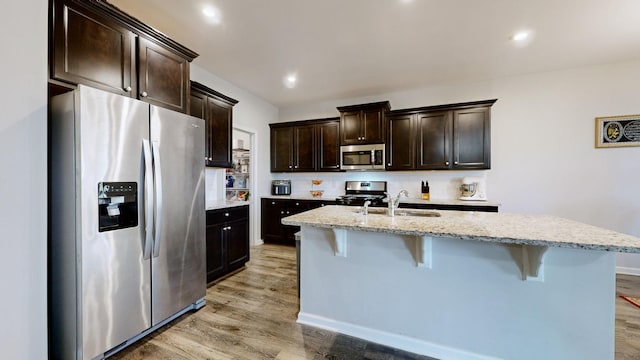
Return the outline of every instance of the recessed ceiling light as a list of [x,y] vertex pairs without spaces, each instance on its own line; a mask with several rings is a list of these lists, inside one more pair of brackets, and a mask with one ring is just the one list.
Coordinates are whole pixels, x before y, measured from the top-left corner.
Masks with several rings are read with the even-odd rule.
[[530,33],[527,31],[522,31],[515,33],[511,38],[512,40],[517,42],[521,42],[529,38]]
[[283,81],[285,86],[288,88],[293,88],[296,86],[297,82],[297,75],[292,73],[285,76]]
[[221,21],[221,14],[219,10],[212,6],[208,5],[204,7],[203,6],[202,12],[203,14],[206,18],[208,22],[215,24],[219,24]]

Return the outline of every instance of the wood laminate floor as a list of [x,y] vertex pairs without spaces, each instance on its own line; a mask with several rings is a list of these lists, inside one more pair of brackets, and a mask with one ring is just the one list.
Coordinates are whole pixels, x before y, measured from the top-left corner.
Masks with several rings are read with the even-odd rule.
[[[296,324],[298,301],[297,297],[295,248],[275,245],[262,245],[251,248],[251,260],[247,265],[246,269],[208,288],[206,306],[198,311],[184,315],[141,341],[114,355],[111,359],[129,360],[144,359],[172,360],[201,359],[221,360],[260,359],[346,359],[352,360],[363,359],[416,359],[427,360],[432,358],[412,354],[347,336]],[[616,360],[640,360],[640,310],[616,296]],[[640,297],[640,277],[617,275],[617,294]]]

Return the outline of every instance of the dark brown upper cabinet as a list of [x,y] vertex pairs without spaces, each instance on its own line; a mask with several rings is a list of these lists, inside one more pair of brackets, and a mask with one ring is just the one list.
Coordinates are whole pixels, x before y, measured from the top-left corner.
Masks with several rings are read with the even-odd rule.
[[496,99],[491,100],[426,107],[391,111],[387,113],[387,119],[386,170],[435,170],[490,169],[490,109]]
[[205,120],[206,145],[205,150],[205,165],[209,167],[217,167],[230,168],[233,166],[232,161],[232,148],[233,106],[239,102],[202,84],[193,81],[191,82],[190,105],[190,114]]
[[189,61],[175,53],[144,38],[138,36],[138,74],[139,98],[149,103],[181,112],[187,112],[189,88]]
[[270,124],[271,130],[271,172],[304,172],[327,171],[340,171],[340,160],[339,156],[340,122],[338,118],[312,120],[283,123]]
[[270,124],[270,146],[271,168],[271,172],[288,172],[293,171],[293,126],[286,125],[282,126],[279,124]]
[[453,111],[453,168],[458,169],[490,169],[490,107],[471,107],[473,108],[463,109]]
[[132,75],[136,73],[135,64],[135,54],[131,52],[135,47],[135,34],[131,31],[114,21],[96,14],[89,13],[86,9],[59,1],[54,1],[53,29],[53,45],[51,49],[53,53],[53,58],[51,64],[51,78],[75,84],[84,84],[122,95],[130,96],[137,93],[136,84]]
[[136,19],[131,17],[103,0],[51,0],[50,59],[50,79],[71,85],[84,84],[122,95],[140,99],[147,102],[178,111],[187,113],[189,98],[189,64],[198,54],[177,43]]
[[335,119],[323,120],[317,122],[316,126],[317,146],[317,156],[316,171],[340,171],[340,122],[338,118]]
[[414,116],[410,114],[399,114],[387,116],[387,132],[388,136],[386,156],[386,170],[413,170],[415,167],[415,147],[414,145],[415,137],[409,135],[414,133]]
[[451,146],[453,130],[451,118],[451,111],[437,111],[433,112],[419,113],[415,115],[416,147],[416,168],[421,170],[424,169],[430,170],[443,169],[449,169],[451,166]]
[[270,124],[271,130],[271,172],[314,172],[316,163],[315,152],[316,141],[315,132],[315,123],[307,123],[301,122],[296,124],[288,123]]
[[340,123],[341,145],[367,144],[384,143],[385,139],[385,113],[390,110],[390,104],[388,101],[340,107],[337,108],[340,113]]

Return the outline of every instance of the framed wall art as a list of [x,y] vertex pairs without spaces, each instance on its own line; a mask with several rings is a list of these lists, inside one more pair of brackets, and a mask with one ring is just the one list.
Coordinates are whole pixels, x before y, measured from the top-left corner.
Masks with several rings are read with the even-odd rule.
[[619,147],[640,146],[640,115],[620,115],[622,116],[599,117],[595,118],[595,148]]

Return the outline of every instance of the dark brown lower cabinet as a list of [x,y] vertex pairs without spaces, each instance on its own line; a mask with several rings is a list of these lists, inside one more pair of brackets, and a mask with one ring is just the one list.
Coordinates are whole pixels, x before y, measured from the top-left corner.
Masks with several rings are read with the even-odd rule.
[[234,207],[206,211],[207,222],[206,229],[206,237],[207,283],[211,283],[225,275],[242,267],[250,259],[249,248],[249,205],[242,205],[244,206]]
[[265,243],[274,243],[295,246],[295,233],[300,231],[300,227],[284,225],[281,222],[282,218],[326,205],[335,205],[335,201],[319,200],[302,200],[263,198],[261,200],[261,237]]
[[435,210],[467,211],[486,212],[498,212],[498,206],[494,205],[468,205],[446,204],[428,204],[406,203],[400,203],[398,208],[412,209]]

